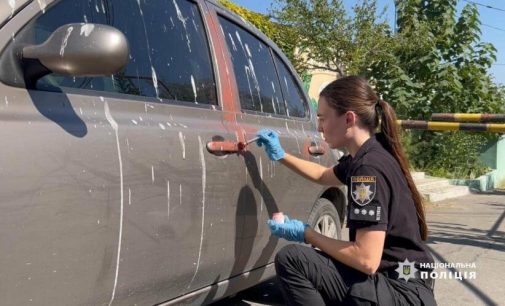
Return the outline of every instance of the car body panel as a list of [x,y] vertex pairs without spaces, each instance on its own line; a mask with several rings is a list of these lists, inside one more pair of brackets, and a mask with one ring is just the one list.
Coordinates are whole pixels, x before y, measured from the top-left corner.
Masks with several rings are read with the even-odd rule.
[[[0,2],[0,26],[4,23],[15,14],[28,3],[33,0],[20,0],[14,1],[10,0],[12,1],[4,1]],[[43,1],[39,1],[41,7],[44,7]]]

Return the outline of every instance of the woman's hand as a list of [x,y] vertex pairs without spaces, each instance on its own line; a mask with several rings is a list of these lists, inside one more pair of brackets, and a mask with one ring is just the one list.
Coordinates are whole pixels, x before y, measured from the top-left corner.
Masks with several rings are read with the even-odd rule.
[[284,158],[286,154],[281,145],[279,139],[278,133],[272,130],[268,129],[262,129],[257,133],[258,139],[256,142],[259,147],[265,145],[265,150],[268,156],[271,160],[276,161],[280,160]]
[[305,242],[305,228],[309,226],[298,220],[294,219],[291,220],[286,214],[284,217],[284,223],[278,223],[273,220],[268,220],[267,222],[270,228],[272,234],[280,238],[285,239],[289,241],[301,242]]

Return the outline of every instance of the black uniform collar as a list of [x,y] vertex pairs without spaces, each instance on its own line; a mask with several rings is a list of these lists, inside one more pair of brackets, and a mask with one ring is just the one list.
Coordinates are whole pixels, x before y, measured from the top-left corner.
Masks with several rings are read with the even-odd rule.
[[358,160],[366,154],[372,148],[377,145],[378,142],[377,141],[375,135],[373,135],[368,139],[366,140],[358,150],[356,154],[353,159],[353,161],[357,161]]

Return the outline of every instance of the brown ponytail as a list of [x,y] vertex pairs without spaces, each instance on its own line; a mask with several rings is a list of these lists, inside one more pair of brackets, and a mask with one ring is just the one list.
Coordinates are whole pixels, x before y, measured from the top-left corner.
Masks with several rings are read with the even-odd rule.
[[407,181],[416,209],[421,238],[425,241],[429,235],[424,212],[423,200],[415,185],[409,170],[409,163],[401,146],[399,135],[399,129],[396,123],[396,113],[389,103],[380,99],[368,83],[365,78],[357,76],[350,76],[334,81],[324,88],[320,95],[325,98],[329,105],[336,110],[338,114],[342,114],[348,111],[354,111],[358,116],[362,124],[368,128],[372,134],[380,124],[380,133],[376,134],[376,138],[381,144],[397,161]]
[[396,113],[389,103],[380,99],[379,102],[378,111],[381,115],[381,132],[377,134],[376,138],[388,152],[392,154],[399,164],[406,179],[414,201],[416,208],[421,237],[425,241],[428,236],[428,229],[426,223],[423,200],[414,182],[409,169],[409,163],[401,146],[399,135],[399,128],[396,122],[397,120]]

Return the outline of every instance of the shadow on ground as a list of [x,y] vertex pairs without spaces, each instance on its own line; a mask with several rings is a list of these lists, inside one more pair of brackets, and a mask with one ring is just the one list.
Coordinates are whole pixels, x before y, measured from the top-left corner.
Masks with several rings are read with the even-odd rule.
[[278,306],[285,305],[283,301],[282,295],[277,284],[275,280],[269,280],[249,289],[239,293],[233,297],[227,298],[209,305],[214,306],[220,306],[231,305],[236,306],[261,305]]

